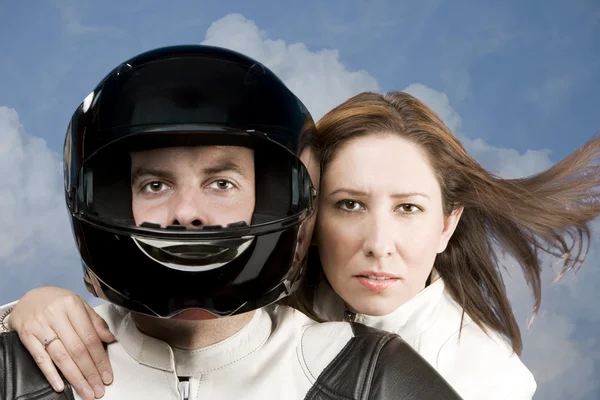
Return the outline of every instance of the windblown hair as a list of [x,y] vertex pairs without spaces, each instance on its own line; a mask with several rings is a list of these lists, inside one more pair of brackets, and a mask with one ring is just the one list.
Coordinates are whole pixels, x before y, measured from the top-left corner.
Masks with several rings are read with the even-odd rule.
[[[462,216],[446,250],[438,255],[434,264],[450,294],[476,324],[486,331],[491,329],[507,337],[516,353],[523,351],[521,333],[510,304],[502,276],[499,254],[506,253],[519,263],[533,296],[533,317],[538,313],[542,293],[540,276],[545,254],[558,257],[562,263],[561,277],[567,270],[579,268],[588,254],[590,242],[590,222],[600,214],[600,167],[596,161],[600,155],[600,138],[594,138],[573,153],[542,173],[530,177],[517,179],[502,179],[487,171],[471,157],[450,130],[432,110],[416,98],[404,92],[393,92],[386,94],[366,92],[351,98],[328,113],[318,122],[314,141],[321,158],[321,169],[323,174],[342,146],[354,138],[371,134],[394,134],[421,147],[434,170],[441,188],[444,212],[449,215],[458,208],[465,207]],[[299,289],[291,300],[291,304],[312,317],[319,319],[313,309],[314,293],[318,280],[322,278],[320,263],[309,261],[306,274]]]

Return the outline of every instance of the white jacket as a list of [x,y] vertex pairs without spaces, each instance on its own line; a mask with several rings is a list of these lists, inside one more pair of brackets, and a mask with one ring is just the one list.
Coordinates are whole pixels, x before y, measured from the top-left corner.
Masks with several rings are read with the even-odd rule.
[[[106,347],[114,374],[114,382],[106,387],[103,399],[135,400],[228,399],[303,399],[320,374],[354,335],[350,325],[346,323],[318,324],[293,308],[278,306],[272,306],[257,310],[252,320],[233,336],[209,347],[189,351],[172,348],[167,343],[141,333],[132,320],[128,311],[111,304],[103,304],[94,309],[104,318],[117,340]],[[17,302],[0,307],[0,315],[7,309]],[[189,377],[189,381],[179,381],[178,377]],[[75,392],[75,399],[81,399]]]
[[[465,314],[462,331],[459,338],[459,331],[463,308],[454,301],[446,290],[443,280],[439,278],[413,298],[390,314],[378,317],[356,314],[355,321],[370,326],[398,334],[424,357],[454,388],[464,400],[531,400],[536,390],[537,386],[533,376],[503,337],[491,331],[488,335]],[[324,319],[332,321],[343,321],[346,308],[343,301],[331,288],[328,282],[320,284],[316,294],[315,303],[316,310]]]
[[[394,398],[419,399],[457,398],[426,362],[409,368],[405,363],[415,360],[416,353],[406,352],[411,347],[398,340],[392,341],[357,328],[360,337],[349,347],[345,347],[355,335],[353,327],[345,322],[317,323],[294,309],[282,306],[270,306],[256,311],[251,322],[231,337],[208,347],[189,351],[172,348],[165,342],[141,333],[133,322],[129,312],[114,305],[104,304],[95,309],[107,322],[117,341],[106,347],[114,373],[114,382],[106,387],[104,399],[182,400],[221,399],[305,399],[308,393],[311,399],[330,398],[375,398],[385,400]],[[384,366],[372,366],[375,360],[389,363]],[[329,374],[319,376],[329,366]],[[0,308],[1,314],[12,304]],[[398,358],[389,362],[397,350]],[[353,352],[363,354],[362,358]]]

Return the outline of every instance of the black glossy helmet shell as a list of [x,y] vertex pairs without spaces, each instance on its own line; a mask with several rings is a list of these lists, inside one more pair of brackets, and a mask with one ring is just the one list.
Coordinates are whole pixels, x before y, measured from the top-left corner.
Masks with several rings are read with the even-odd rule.
[[[312,214],[315,192],[306,169],[296,156],[301,136],[314,129],[314,123],[305,106],[275,75],[260,63],[234,51],[214,47],[197,45],[161,48],[137,56],[123,63],[108,74],[76,110],[67,130],[64,151],[65,197],[72,219],[73,232],[82,260],[88,288],[93,294],[131,310],[167,318],[189,308],[202,308],[218,316],[226,316],[262,307],[291,293],[301,274],[300,265],[294,261],[300,225]],[[251,225],[235,224],[225,227],[205,227],[190,229],[180,226],[162,227],[150,224],[135,225],[132,219],[129,151],[172,146],[197,146],[223,145],[251,147],[255,153],[256,205]]]

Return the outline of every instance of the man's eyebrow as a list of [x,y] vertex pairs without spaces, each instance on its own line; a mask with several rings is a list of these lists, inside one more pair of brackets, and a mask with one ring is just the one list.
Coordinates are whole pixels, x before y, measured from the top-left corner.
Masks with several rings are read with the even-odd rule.
[[233,172],[238,174],[242,176],[246,175],[240,166],[234,162],[230,161],[220,161],[216,163],[203,169],[203,173],[207,175],[214,175],[225,172]]
[[[166,169],[151,167],[138,167],[132,172],[131,177],[132,183],[141,178],[149,176],[167,180],[173,180],[174,176],[172,172]],[[202,169],[204,175],[214,175],[226,172],[233,172],[246,177],[242,168],[234,162],[230,161],[220,161],[209,166]]]
[[170,171],[164,169],[149,167],[138,167],[133,171],[131,175],[131,179],[132,183],[141,178],[150,176],[154,177],[168,180],[172,180],[174,176]]

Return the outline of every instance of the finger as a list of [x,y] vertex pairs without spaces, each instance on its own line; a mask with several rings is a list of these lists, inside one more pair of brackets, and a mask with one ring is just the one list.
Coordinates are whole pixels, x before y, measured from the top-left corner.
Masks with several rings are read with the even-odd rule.
[[101,340],[106,343],[113,343],[116,339],[110,330],[105,320],[97,314],[97,312],[84,301],[81,302],[85,307],[88,314]]
[[62,392],[64,389],[64,383],[57,370],[54,363],[42,344],[37,337],[30,333],[19,333],[20,340],[32,356],[45,377],[56,392]]
[[[96,335],[98,330],[97,326],[106,323],[89,305],[82,301],[85,307],[85,312],[78,307],[68,316],[75,330],[86,346],[89,353],[101,377],[104,384],[110,384],[113,379],[113,374],[109,359],[100,337]],[[103,329],[112,336],[107,327]],[[115,340],[113,336],[113,341]]]
[[[102,347],[101,342],[88,318],[87,313],[83,312],[85,318],[82,319],[76,310],[82,310],[78,307],[71,307],[68,311],[76,315],[71,321],[66,314],[54,314],[51,327],[60,339],[60,345],[55,346],[53,341],[46,349],[54,361],[54,349],[65,348],[71,362],[65,364],[70,368],[76,368],[80,374],[75,374],[78,378],[81,374],[87,381],[87,386],[91,387],[96,396],[102,396],[104,393],[104,385],[101,378],[101,374],[96,367],[95,363],[88,350],[87,344],[83,341],[78,333],[75,329],[79,326],[83,325],[88,327],[82,329],[86,341],[91,344],[98,344]],[[61,366],[57,364],[59,368],[66,376],[66,372]]]
[[[82,373],[63,344],[60,338],[55,340],[46,347],[46,351],[59,369],[61,370],[66,379],[72,386],[81,398],[85,400],[94,400],[95,394]],[[100,398],[103,394],[103,391],[101,395],[95,395]]]

